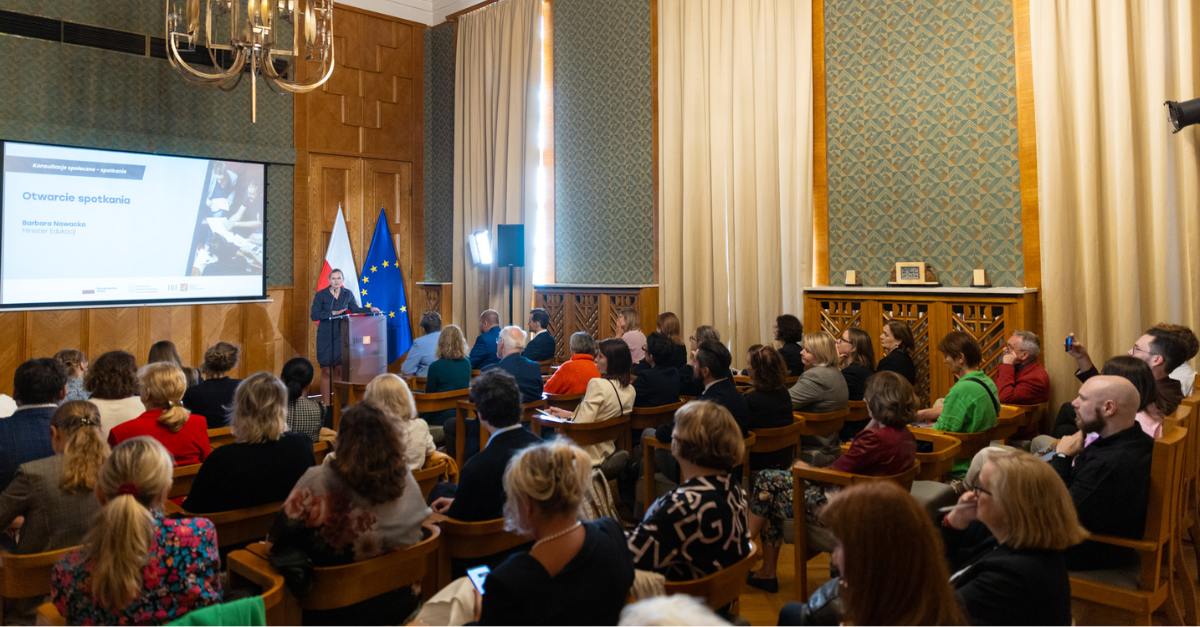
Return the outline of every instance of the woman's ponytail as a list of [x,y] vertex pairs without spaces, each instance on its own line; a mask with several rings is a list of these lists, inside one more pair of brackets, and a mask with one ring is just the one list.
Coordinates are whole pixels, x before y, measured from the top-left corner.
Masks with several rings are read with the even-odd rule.
[[182,370],[174,364],[163,362],[156,362],[143,367],[139,374],[141,386],[145,389],[148,400],[147,406],[163,410],[157,421],[173,433],[178,433],[186,424],[190,414],[182,405],[182,399],[187,388],[187,380]]
[[63,453],[63,462],[60,480],[60,488],[65,491],[90,490],[95,486],[97,474],[110,453],[110,449],[102,436],[102,430],[98,408],[90,401],[69,401],[59,407],[51,420],[51,425],[61,437],[67,438]]

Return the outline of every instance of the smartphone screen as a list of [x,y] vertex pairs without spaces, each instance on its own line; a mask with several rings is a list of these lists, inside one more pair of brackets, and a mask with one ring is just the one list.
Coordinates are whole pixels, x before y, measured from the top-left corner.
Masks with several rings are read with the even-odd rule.
[[1068,336],[1065,341],[1065,350],[1069,353],[1071,349],[1073,344],[1073,338],[1070,336]]
[[484,594],[484,582],[490,572],[490,568],[486,565],[473,568],[467,570],[467,574],[473,584],[480,594]]

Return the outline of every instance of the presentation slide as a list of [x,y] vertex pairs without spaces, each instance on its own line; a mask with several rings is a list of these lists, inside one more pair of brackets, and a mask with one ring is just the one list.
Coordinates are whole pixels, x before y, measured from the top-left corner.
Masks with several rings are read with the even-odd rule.
[[190,300],[264,298],[263,271],[265,172],[264,164],[164,156],[9,142],[4,143],[3,194],[0,218],[0,306],[34,306],[67,304],[142,303]]

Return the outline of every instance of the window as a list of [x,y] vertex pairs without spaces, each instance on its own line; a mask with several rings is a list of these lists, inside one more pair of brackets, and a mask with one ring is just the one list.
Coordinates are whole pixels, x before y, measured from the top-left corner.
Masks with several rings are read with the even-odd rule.
[[533,284],[545,284],[554,282],[554,183],[553,88],[553,44],[552,29],[553,7],[552,0],[545,0],[542,4],[542,77],[539,92],[539,123],[538,142],[541,156],[536,176],[536,197],[537,207],[534,232]]

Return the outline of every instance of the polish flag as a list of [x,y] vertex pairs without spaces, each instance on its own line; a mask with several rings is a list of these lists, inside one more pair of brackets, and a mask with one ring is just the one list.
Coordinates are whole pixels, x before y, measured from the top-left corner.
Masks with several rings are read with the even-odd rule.
[[340,205],[336,220],[317,286],[317,291],[324,289],[330,285],[328,275],[334,269],[341,269],[345,280],[343,287],[354,294],[356,303],[362,307],[363,302],[357,279],[356,267],[354,262],[346,225]]

